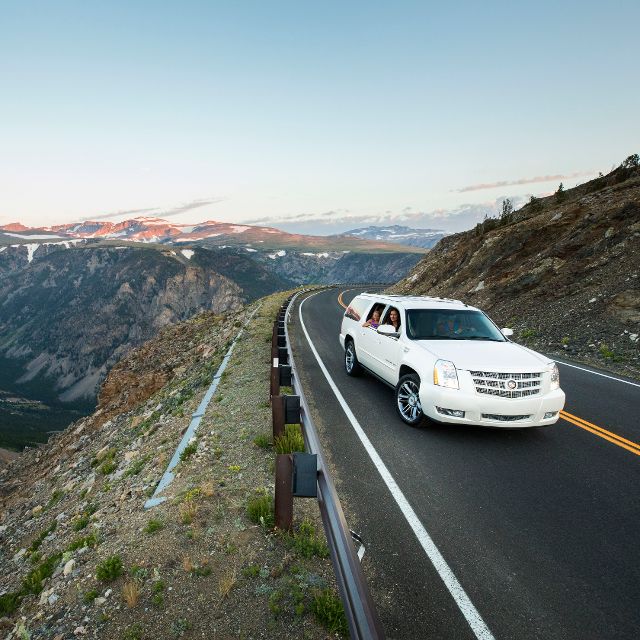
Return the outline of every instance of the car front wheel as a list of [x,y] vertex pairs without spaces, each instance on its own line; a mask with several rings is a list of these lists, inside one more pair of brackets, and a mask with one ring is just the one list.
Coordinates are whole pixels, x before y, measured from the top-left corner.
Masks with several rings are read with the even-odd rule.
[[425,420],[425,416],[422,409],[419,396],[420,384],[420,378],[415,374],[408,374],[401,377],[396,387],[396,408],[402,420],[409,425],[415,427],[421,426]]
[[345,347],[345,361],[344,359],[345,369],[346,373],[351,376],[358,376],[361,372],[361,367],[359,363],[356,355],[355,346],[352,340],[347,340]]

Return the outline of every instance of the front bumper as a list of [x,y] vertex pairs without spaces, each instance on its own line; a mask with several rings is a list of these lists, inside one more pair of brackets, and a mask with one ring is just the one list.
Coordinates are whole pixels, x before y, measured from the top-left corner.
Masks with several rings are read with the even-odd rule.
[[[473,391],[451,389],[430,385],[426,387],[421,384],[420,399],[423,412],[430,418],[438,422],[455,424],[476,425],[506,429],[546,426],[554,424],[559,418],[559,412],[563,409],[565,402],[565,393],[560,389],[532,397],[511,399],[493,396],[484,396]],[[442,409],[465,411],[465,416],[461,418],[445,415],[438,411],[438,407]],[[513,416],[529,416],[523,419],[509,420]],[[554,413],[554,417],[544,418],[546,413]],[[485,416],[499,416],[504,419],[494,419]]]

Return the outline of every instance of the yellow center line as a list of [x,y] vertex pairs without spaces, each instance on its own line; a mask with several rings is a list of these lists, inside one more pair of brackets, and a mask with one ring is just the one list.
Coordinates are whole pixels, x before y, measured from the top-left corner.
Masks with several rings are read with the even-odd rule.
[[560,417],[570,423],[594,434],[635,454],[640,456],[640,444],[628,440],[614,433],[567,412],[561,410]]
[[339,294],[338,298],[338,302],[342,307],[346,309],[347,307],[347,306],[343,301],[342,296],[343,298],[343,294],[347,291],[343,291]]

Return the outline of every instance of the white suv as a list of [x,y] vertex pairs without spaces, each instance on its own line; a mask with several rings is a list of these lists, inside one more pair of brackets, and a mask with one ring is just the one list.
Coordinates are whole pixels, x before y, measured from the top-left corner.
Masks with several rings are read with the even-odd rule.
[[480,310],[455,300],[364,293],[355,297],[346,309],[341,326],[340,342],[345,351],[345,370],[348,375],[357,375],[364,369],[395,389],[396,408],[403,421],[417,427],[426,418],[439,422],[507,428],[539,427],[554,424],[564,406],[565,394],[560,388],[557,365],[547,357],[508,340],[513,333],[510,329],[500,329]]

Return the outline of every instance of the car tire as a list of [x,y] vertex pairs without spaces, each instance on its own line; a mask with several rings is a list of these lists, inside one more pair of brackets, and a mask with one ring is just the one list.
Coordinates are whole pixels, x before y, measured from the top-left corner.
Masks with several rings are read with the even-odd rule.
[[395,394],[395,401],[396,409],[401,419],[407,424],[413,427],[420,427],[427,421],[421,406],[419,397],[420,383],[420,379],[418,375],[414,374],[408,374],[401,377],[396,387]]
[[358,376],[362,373],[362,368],[358,361],[353,340],[347,340],[345,344],[345,351],[344,364],[347,375],[354,377]]

